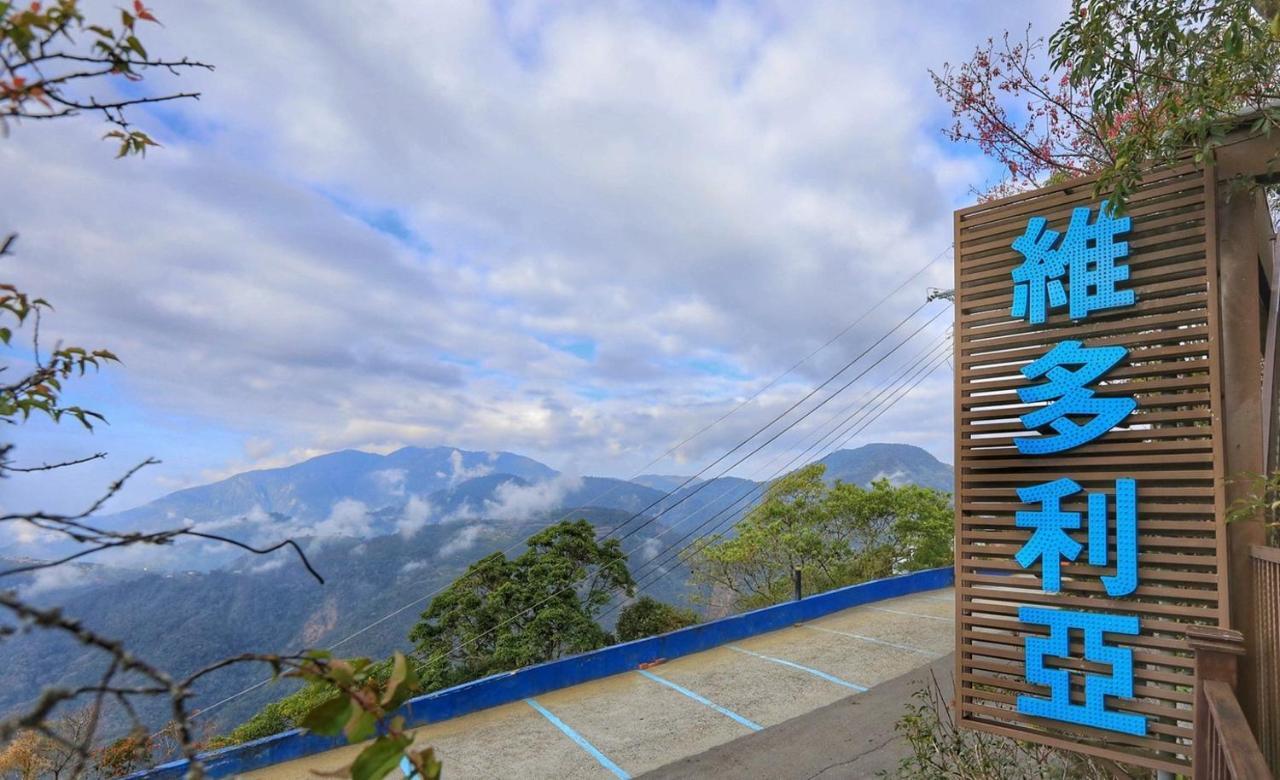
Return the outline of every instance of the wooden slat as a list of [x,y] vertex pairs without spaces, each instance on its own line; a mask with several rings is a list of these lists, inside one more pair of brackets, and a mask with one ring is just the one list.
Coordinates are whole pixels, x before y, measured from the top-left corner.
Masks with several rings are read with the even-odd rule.
[[[1062,185],[959,211],[955,215],[956,331],[955,335],[957,676],[961,722],[967,726],[1157,769],[1185,772],[1190,760],[1192,660],[1184,639],[1188,625],[1220,625],[1226,613],[1219,572],[1223,551],[1221,450],[1215,434],[1221,417],[1217,334],[1221,331],[1214,288],[1217,270],[1211,238],[1216,197],[1203,172],[1191,165],[1154,171],[1131,196],[1129,247],[1130,278],[1119,286],[1136,291],[1134,306],[1097,312],[1082,322],[1072,322],[1064,310],[1052,310],[1046,323],[1034,326],[1011,317],[1012,271],[1024,258],[1010,246],[1032,216],[1046,216],[1049,228],[1064,234],[1072,208],[1098,206],[1088,187]],[[1108,638],[1108,643],[1132,649],[1135,665],[1135,699],[1109,705],[1149,716],[1149,735],[1143,739],[1022,716],[1014,705],[1019,694],[1046,696],[1048,691],[1025,682],[1023,648],[1026,636],[1047,631],[1016,620],[1020,603],[1139,616],[1140,635]],[[1115,479],[1128,476],[1138,481],[1139,588],[1120,600],[1108,597],[1101,579],[1115,569],[1089,566],[1083,551],[1077,562],[1063,562],[1060,594],[1044,594],[1038,566],[1027,572],[1013,558],[1033,533],[1014,524],[1015,512],[1032,508],[1018,501],[1016,489],[1060,477],[1071,477],[1087,491],[1113,492]],[[1022,404],[1016,392],[1032,383],[1020,371],[1065,339],[1079,339],[1087,346],[1124,345],[1128,356],[1093,387],[1099,397],[1135,397],[1139,407],[1109,433],[1073,451],[1046,456],[1022,456],[1013,445],[1014,439],[1038,435],[1025,430],[1019,417],[1044,404]],[[1082,641],[1071,638],[1073,657],[1060,665],[1086,671],[1098,666],[1084,661]],[[1063,509],[1085,512],[1082,494],[1063,501]],[[1086,544],[1086,527],[1067,533]]]

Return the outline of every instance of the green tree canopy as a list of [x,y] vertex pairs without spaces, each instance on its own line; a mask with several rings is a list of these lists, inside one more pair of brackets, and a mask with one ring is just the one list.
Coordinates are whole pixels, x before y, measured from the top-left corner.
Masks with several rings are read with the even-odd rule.
[[736,536],[714,536],[687,556],[696,582],[713,592],[731,593],[734,608],[745,609],[776,603],[791,596],[793,570],[801,569],[806,592],[819,592],[896,573],[944,565],[952,560],[952,515],[948,493],[912,485],[896,486],[881,479],[868,488],[841,482],[829,487],[823,482],[824,465],[812,464],[782,477],[769,486],[763,501],[738,525]]
[[435,597],[409,635],[423,661],[422,677],[431,689],[606,646],[611,638],[595,619],[617,591],[633,596],[634,584],[618,540],[597,540],[594,527],[584,519],[552,525],[530,538],[527,551],[512,560],[497,552],[475,563],[447,589]]
[[616,630],[618,641],[625,642],[662,634],[692,625],[699,622],[697,614],[691,610],[674,606],[647,596],[642,597],[623,608],[617,621]]
[[944,131],[951,140],[972,142],[1007,169],[1007,178],[984,194],[998,196],[1060,179],[1098,173],[1098,190],[1122,207],[1145,167],[1193,155],[1198,161],[1212,157],[1214,147],[1248,115],[1253,133],[1269,133],[1280,119],[1280,3],[1276,0],[1075,0],[1065,21],[1050,35],[1046,53],[1043,39],[1006,34],[979,44],[970,60],[932,72],[937,90],[953,109],[954,124]]

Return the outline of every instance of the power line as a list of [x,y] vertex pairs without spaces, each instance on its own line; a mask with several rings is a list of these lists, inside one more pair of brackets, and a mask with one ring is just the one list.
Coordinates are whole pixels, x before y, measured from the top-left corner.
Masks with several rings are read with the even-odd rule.
[[[886,406],[882,406],[886,391],[891,397],[923,372],[930,373],[938,367],[949,352],[947,339],[940,343],[929,348],[915,358],[907,361],[907,367],[880,387],[857,411],[847,417],[773,473],[768,479],[751,487],[733,502],[705,520],[678,540],[641,565],[639,571],[652,566],[660,567],[669,561],[657,562],[695,533],[726,514],[732,520],[734,507],[751,497],[753,493],[760,494],[780,475],[789,471],[795,463],[818,448],[834,434],[838,438],[848,432],[853,432],[828,452],[837,451],[854,436],[861,432],[903,396],[893,400]],[[855,431],[859,421],[850,422],[861,415],[865,423]],[[874,411],[874,415],[868,420],[865,415]],[[923,363],[928,363],[922,368],[918,368]]]
[[[858,376],[851,379],[847,382],[842,387],[825,398],[817,403],[819,404],[808,411],[807,411],[797,419],[775,434],[757,447],[752,451],[747,453],[738,460],[729,466],[718,476],[722,476],[741,464],[741,462],[752,456],[774,441],[784,433],[793,428],[802,421],[814,412],[820,409],[839,394],[845,391],[845,389],[862,377],[871,369],[876,368],[877,365],[893,353],[898,347],[902,346],[922,330],[930,325],[944,314],[946,314],[947,309],[942,309],[932,316],[910,334],[889,351],[880,357],[871,365],[860,374]],[[571,589],[577,585],[576,580],[575,582],[564,586],[563,588],[557,590],[534,605],[521,612],[520,615],[513,615],[505,620],[500,621],[496,624],[478,634],[462,643],[457,647],[452,648],[452,652],[476,642],[481,639],[501,629],[510,624],[526,613],[536,611],[540,607],[551,601]],[[666,508],[657,515],[655,515],[636,528],[619,539],[624,539],[637,530],[655,521],[661,516],[667,512],[670,511],[684,501],[701,488],[705,487],[705,485],[710,484],[710,479],[709,481],[699,485],[699,487],[682,498],[673,505]],[[922,310],[924,306],[928,306],[928,302],[924,302],[926,303],[921,305],[914,312],[905,317],[907,319],[902,320],[891,328],[890,331],[876,341],[876,345],[872,345],[872,347],[868,347],[868,351],[863,351],[864,355],[882,342],[889,336],[890,336],[911,320],[917,314]],[[805,398],[812,397],[814,392],[832,382],[847,370],[857,359],[851,361],[839,370],[819,386],[814,391],[809,393]],[[759,434],[758,432],[752,434],[730,450],[730,453],[737,450],[742,447],[742,444],[749,442]],[[778,419],[782,419],[780,414],[780,418],[776,418],[759,430],[769,429]],[[428,663],[432,663],[439,660],[444,657],[444,653],[429,659]],[[714,461],[712,465],[716,464],[716,462],[722,461],[729,454],[727,453]],[[621,557],[612,562],[625,561],[627,557],[624,552]],[[699,474],[703,474],[708,469],[699,470]],[[800,403],[796,403],[796,405],[792,405],[791,409],[794,409]],[[419,653],[413,653],[413,656],[419,657]],[[649,508],[654,507],[651,504]],[[626,522],[630,523],[630,519]],[[805,400],[801,400],[802,403]],[[624,522],[623,525],[627,525]]]
[[[853,437],[864,431],[886,411],[908,395],[925,379],[943,365],[946,360],[941,356],[936,356],[932,362],[916,373],[907,389],[883,407],[832,450],[838,450]],[[742,522],[745,517],[734,520],[732,515],[720,522],[715,528],[684,547],[675,557],[677,558],[704,538],[708,538]],[[660,567],[637,579],[649,578],[644,582],[637,582],[635,590],[637,594],[650,587],[659,580],[677,570],[673,568],[664,570]],[[604,618],[621,608],[625,602],[619,602],[601,614],[600,618]],[[670,558],[664,564],[675,559]]]
[[[863,313],[816,349],[775,377],[735,407],[671,447],[641,468],[641,474],[737,412],[815,356],[835,343],[885,303],[904,289],[948,253],[953,245],[949,245]],[[332,651],[391,619],[426,602],[453,584],[448,583],[412,600],[331,644],[326,648]],[[772,425],[850,367],[878,344],[878,341],[821,385],[734,448],[726,456]],[[264,686],[275,678],[267,678],[197,711],[192,717],[200,716]],[[602,538],[607,538],[657,504],[671,497],[685,487],[695,475],[613,529]],[[532,534],[502,550],[505,557],[526,544]],[[591,500],[598,500],[619,489],[622,485],[616,484],[602,493],[593,496]],[[569,511],[558,522],[569,519],[575,512]],[[924,308],[927,302],[909,315],[908,319]],[[636,528],[621,539],[630,536]],[[720,459],[706,467],[714,466]]]
[[[842,428],[879,396],[881,392],[896,383],[902,377],[938,350],[939,344],[932,344],[919,351],[891,373],[889,380],[878,385],[872,397],[868,400],[868,393],[863,394],[833,413],[817,431],[821,432],[831,421],[844,417],[839,423],[820,436],[792,458],[787,464],[775,471],[763,482],[753,482],[725,507],[686,533],[683,537],[640,564],[635,575],[638,580],[642,571],[699,530],[748,498],[751,494],[760,490],[780,474]],[[788,454],[789,450],[783,450],[755,471],[751,476],[754,481]],[[708,506],[733,492],[735,486],[729,486],[711,501]],[[858,412],[845,416],[853,406],[862,401],[863,405]]]
[[[757,452],[765,446],[777,439],[780,435],[796,425],[808,416],[827,403],[872,368],[879,364],[895,350],[934,321],[947,310],[943,309],[936,314],[921,325],[911,334],[887,353],[881,357],[861,374],[848,382],[798,419],[790,423],[779,432],[742,458],[725,469],[721,476],[734,468],[746,459]],[[535,611],[555,598],[570,590],[577,585],[577,581],[559,589],[517,615],[513,615],[469,639],[451,650],[456,650],[471,644],[499,630],[525,614]],[[919,308],[906,319],[896,325],[885,336],[890,335],[897,330],[919,311]],[[642,526],[655,521],[664,513],[671,510],[675,506],[673,505],[647,521]],[[823,385],[827,384],[846,370],[847,366],[839,371],[830,379],[823,383]],[[426,662],[431,663],[444,657],[444,655],[437,655]],[[624,554],[612,562],[622,561],[626,561],[627,555]],[[754,434],[745,441],[749,441],[757,434]],[[716,461],[723,460],[724,455]],[[738,449],[741,445],[737,445],[734,450]],[[883,341],[883,337],[877,341]],[[416,652],[413,656],[418,657]],[[711,484],[709,482],[703,484]],[[687,494],[684,498],[688,498]]]
[[[889,356],[899,347],[941,316],[946,310],[942,309],[919,327],[896,346],[876,360],[859,374],[847,382],[798,418],[784,427],[750,452],[729,466],[716,477],[700,484],[679,499],[619,538],[624,540],[695,495],[718,478],[722,477],[829,402]],[[929,304],[926,302],[897,324],[892,329],[812,391],[795,403],[764,426],[709,464],[687,480],[685,484],[701,475],[755,438],[836,379],[909,321]],[[634,519],[661,502],[657,501],[630,519]]]
[[[840,419],[837,424],[828,428],[825,424],[819,431],[826,430],[806,447],[792,456],[790,460],[764,480],[753,484],[729,505],[731,506],[742,500],[792,466],[799,460],[813,451],[834,434],[842,431],[849,422],[863,412],[887,390],[938,350],[940,344],[932,344],[919,351],[891,373],[890,378],[876,386],[873,390],[859,396],[827,418],[827,423]],[[784,450],[753,474],[753,479],[764,473],[785,457],[788,451]],[[850,409],[861,403],[859,410],[849,413]],[[724,491],[721,496],[727,495],[732,489]],[[706,522],[692,531],[696,533]]]

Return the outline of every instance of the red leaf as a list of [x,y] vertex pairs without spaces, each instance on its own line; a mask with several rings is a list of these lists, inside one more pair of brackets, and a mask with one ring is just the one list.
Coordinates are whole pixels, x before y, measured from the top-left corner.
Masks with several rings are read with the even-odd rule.
[[134,0],[135,15],[140,19],[154,22],[158,22],[150,10],[145,7],[141,0]]

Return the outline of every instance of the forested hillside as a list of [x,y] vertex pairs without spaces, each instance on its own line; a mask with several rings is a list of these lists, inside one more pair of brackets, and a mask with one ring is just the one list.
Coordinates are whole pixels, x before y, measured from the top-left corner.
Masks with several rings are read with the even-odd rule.
[[[693,603],[689,569],[675,553],[694,538],[713,530],[728,532],[764,496],[763,484],[731,476],[707,481],[677,475],[629,481],[609,478],[567,476],[537,461],[510,453],[479,453],[444,447],[401,449],[386,456],[350,451],[321,456],[287,468],[245,473],[214,484],[181,491],[113,517],[112,522],[159,526],[176,521],[234,527],[263,542],[291,536],[299,541],[326,583],[319,586],[286,549],[264,557],[237,552],[209,558],[203,546],[174,547],[147,569],[86,563],[21,577],[16,583],[35,600],[62,604],[67,612],[106,634],[130,636],[132,650],[179,672],[240,652],[274,652],[328,646],[405,605],[420,601],[341,646],[342,653],[380,658],[408,646],[408,633],[432,595],[489,552],[520,548],[522,539],[565,517],[591,521],[600,536],[637,529],[622,545],[632,569],[641,572],[646,595],[682,607]],[[33,633],[0,644],[0,712],[30,701],[44,685],[83,683],[99,672],[89,654],[57,634]],[[933,484],[947,467],[916,447],[871,445],[825,458],[829,481],[886,478],[905,483]],[[216,709],[205,721],[219,734],[290,689],[280,682],[257,689]],[[195,703],[207,706],[264,678],[262,669],[237,667],[206,679]],[[158,726],[166,718],[161,701],[145,717]],[[616,610],[602,620],[611,629]]]

